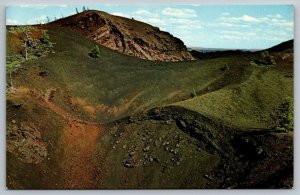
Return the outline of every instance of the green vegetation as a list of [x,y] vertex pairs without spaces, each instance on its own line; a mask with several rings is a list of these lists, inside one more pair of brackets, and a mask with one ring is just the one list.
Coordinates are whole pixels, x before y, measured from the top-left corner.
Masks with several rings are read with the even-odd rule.
[[[54,52],[53,47],[54,43],[51,42],[48,34],[46,30],[43,30],[43,31],[31,26],[20,26],[16,27],[10,27],[8,30],[8,40],[12,40],[12,37],[17,40],[14,40],[14,44],[12,41],[12,45],[8,45],[8,50],[14,52],[9,52],[8,58],[9,57],[13,58],[16,55],[23,55],[25,62],[25,60],[34,59],[38,57],[44,57],[48,55],[49,53]],[[14,50],[9,47],[15,47],[15,45],[18,45],[18,42],[22,43],[21,46],[22,48],[18,50]],[[17,39],[16,35],[21,37]],[[41,32],[41,37],[39,38],[40,34]],[[34,33],[35,35],[32,34]]]
[[94,58],[99,58],[100,56],[100,50],[98,46],[96,45],[91,49],[90,56]]
[[[180,100],[189,99],[194,87],[198,96],[203,93],[206,93],[206,88],[210,86],[210,90],[214,90],[233,83],[238,83],[242,74],[236,75],[232,73],[243,71],[246,67],[240,66],[239,61],[234,58],[223,58],[184,62],[168,62],[148,61],[121,54],[99,45],[102,57],[95,60],[87,55],[82,55],[89,53],[91,48],[95,46],[94,42],[75,32],[61,28],[49,28],[48,31],[52,41],[56,43],[55,48],[56,54],[30,62],[26,62],[26,66],[31,68],[26,71],[20,71],[15,85],[20,86],[27,86],[35,89],[39,91],[45,91],[49,88],[54,87],[58,89],[54,100],[59,106],[72,113],[84,118],[102,122],[106,122],[119,118],[157,106],[167,105]],[[224,66],[224,63],[230,63],[232,72],[226,71],[225,74],[219,69]],[[43,78],[43,82],[40,82],[40,77],[34,77],[34,75],[39,75],[43,71],[48,71],[48,76]],[[66,91],[71,99],[76,101],[67,104],[64,99]],[[252,58],[252,56],[239,56],[246,61]],[[95,112],[90,109],[91,113],[87,112],[87,108],[92,108]],[[33,78],[28,80],[25,78]]]
[[276,113],[272,115],[272,117],[275,122],[276,123],[275,128],[279,130],[283,130],[287,131],[289,130],[293,130],[294,116],[294,107],[293,98],[289,97],[285,97],[284,101],[275,112]]
[[275,62],[274,56],[270,55],[268,51],[267,50],[263,51],[260,53],[261,57],[261,59],[256,59],[258,60],[252,61],[249,63],[252,65],[267,66],[277,65],[276,64],[276,60]]
[[265,51],[261,53],[261,55],[263,59],[265,64],[268,65],[276,65],[276,60],[275,62],[274,56],[270,55],[268,51]]
[[193,98],[197,96],[195,89],[196,88],[193,88],[193,92],[191,94],[192,99]]
[[[80,181],[87,181],[92,177],[94,188],[198,188],[253,187],[266,181],[273,175],[283,172],[290,173],[291,150],[285,150],[292,145],[292,131],[288,134],[260,134],[257,130],[255,136],[246,134],[245,139],[253,154],[249,155],[249,151],[243,152],[240,144],[244,139],[238,138],[237,148],[232,143],[234,137],[248,133],[249,128],[268,129],[268,122],[272,119],[270,115],[275,109],[279,110],[275,120],[280,128],[291,128],[292,114],[292,99],[283,97],[293,97],[293,78],[285,76],[291,74],[293,67],[291,63],[278,60],[276,65],[265,68],[249,65],[249,61],[261,58],[260,53],[238,54],[231,56],[185,62],[161,62],[144,60],[124,55],[99,45],[97,50],[94,42],[73,31],[56,27],[49,27],[47,33],[40,37],[40,45],[47,45],[49,36],[54,43],[55,54],[22,62],[22,66],[11,72],[16,93],[8,93],[7,104],[8,137],[12,132],[13,125],[28,122],[35,124],[47,146],[47,159],[36,165],[23,163],[12,153],[8,152],[7,161],[8,188],[74,188],[71,173],[79,171]],[[86,139],[90,134],[97,140],[91,149],[92,158],[86,158],[87,151],[76,153],[86,143],[91,144]],[[101,129],[99,134],[92,134],[93,130],[83,128],[88,124],[97,125]],[[10,64],[15,63],[20,58],[24,60],[24,56],[15,54],[9,56]],[[90,165],[95,166],[91,175],[84,175],[86,168]],[[86,55],[95,48],[95,56],[102,56],[96,60]],[[66,166],[74,159],[84,159],[73,166]],[[274,165],[280,169],[273,171],[265,168]],[[8,45],[11,54],[18,50]],[[86,137],[76,134],[87,130]],[[21,41],[12,37],[9,43]],[[75,141],[77,136],[83,141],[79,144]],[[43,100],[49,96],[52,104]],[[70,148],[75,150],[65,150],[67,143]],[[81,122],[76,122],[74,118],[78,118]],[[68,115],[74,117],[69,121]],[[65,157],[74,152],[70,158]],[[58,112],[65,113],[62,117]],[[240,184],[240,179],[246,183]]]
[[50,54],[51,53],[55,53],[54,49],[53,48],[55,43],[51,43],[49,35],[46,30],[42,31],[42,37],[40,39],[40,44],[39,42],[36,46],[34,55],[38,57],[44,57]]
[[40,39],[41,43],[47,45],[51,44],[50,43],[50,38],[47,32],[48,31],[42,31],[42,37]]
[[[14,89],[13,83],[12,72],[21,67],[21,64],[28,60],[32,60],[40,57],[44,57],[51,53],[55,53],[53,49],[54,43],[51,42],[48,34],[46,30],[43,30],[41,38],[39,40],[37,37],[33,36],[33,32],[41,32],[38,29],[31,26],[19,26],[15,27],[11,27],[8,29],[7,40],[8,42],[7,47],[8,53],[6,59],[6,68],[9,75],[9,80],[7,83],[7,88]],[[21,38],[18,37],[20,34]]]

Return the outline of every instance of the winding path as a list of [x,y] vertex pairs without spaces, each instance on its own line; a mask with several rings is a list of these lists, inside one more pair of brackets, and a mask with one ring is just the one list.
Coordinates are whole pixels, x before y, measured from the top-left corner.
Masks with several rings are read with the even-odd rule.
[[[65,123],[63,130],[63,135],[61,136],[57,146],[61,148],[63,152],[63,156],[60,157],[61,160],[60,165],[63,170],[63,175],[60,176],[64,181],[61,187],[65,189],[93,189],[96,185],[94,177],[96,172],[94,157],[96,145],[96,141],[101,130],[100,125],[96,123],[91,122],[82,120],[75,117],[66,111],[54,104],[51,100],[54,97],[55,89],[48,89],[46,93],[42,97],[33,91],[28,89],[27,88],[27,94],[38,103],[43,106],[49,109],[55,113],[63,118]],[[16,89],[16,93],[18,93],[18,89]]]
[[96,140],[99,134],[100,130],[99,126],[95,123],[81,120],[73,116],[69,113],[55,105],[51,100],[55,92],[55,89],[48,89],[45,95],[44,101],[47,107],[54,112],[59,115],[63,117],[65,121],[65,125],[63,131],[63,135],[60,140],[60,142],[63,147],[64,152],[64,156],[62,162],[65,171],[64,172],[65,185],[64,188],[77,189],[83,189],[81,188],[90,189],[95,186],[94,180],[95,168],[93,160],[96,144]]

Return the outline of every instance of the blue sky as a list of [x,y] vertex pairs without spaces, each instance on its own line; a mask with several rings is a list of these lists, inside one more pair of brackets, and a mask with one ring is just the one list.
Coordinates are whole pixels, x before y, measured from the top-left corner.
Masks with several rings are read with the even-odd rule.
[[[103,5],[99,6],[87,5],[90,10],[94,9],[129,18],[133,17],[137,20],[145,22],[158,27],[162,30],[167,31],[184,41],[187,47],[193,47],[220,48],[243,49],[259,49],[268,48],[287,40],[294,38],[294,10],[292,6],[288,5],[228,5],[224,6],[218,5],[158,5],[152,6],[141,5],[137,6],[127,5]],[[51,19],[65,17],[76,13],[76,6],[81,12],[83,5],[67,5],[51,6],[41,5],[37,6],[21,5],[19,6],[9,6],[6,11],[6,20],[7,24],[26,24],[45,23],[47,20],[47,15]]]

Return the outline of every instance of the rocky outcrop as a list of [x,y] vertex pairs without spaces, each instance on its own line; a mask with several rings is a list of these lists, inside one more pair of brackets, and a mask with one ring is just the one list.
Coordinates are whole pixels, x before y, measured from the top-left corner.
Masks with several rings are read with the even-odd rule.
[[181,61],[194,60],[194,57],[188,52],[186,47],[182,41],[167,32],[161,31],[157,28],[145,23],[131,19],[111,15],[104,12],[96,11],[87,11],[58,20],[51,23],[53,25],[57,25],[67,27],[80,32],[96,42],[104,46],[128,55],[148,60],[171,61]]

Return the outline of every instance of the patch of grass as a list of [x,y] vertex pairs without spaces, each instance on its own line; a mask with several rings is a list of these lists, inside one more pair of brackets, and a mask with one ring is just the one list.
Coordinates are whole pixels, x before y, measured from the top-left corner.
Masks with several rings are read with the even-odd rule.
[[[92,58],[88,56],[90,49],[95,45],[94,42],[75,32],[61,28],[53,28],[47,29],[52,41],[56,43],[55,50],[56,54],[51,54],[47,57],[30,62],[26,62],[25,65],[27,70],[23,69],[18,72],[17,77],[16,86],[25,86],[33,88],[43,92],[52,87],[57,88],[56,96],[53,100],[61,107],[70,112],[83,118],[89,118],[96,121],[106,122],[154,107],[168,104],[190,98],[190,94],[194,87],[197,94],[203,91],[209,85],[217,80],[224,78],[231,77],[227,83],[220,83],[215,86],[211,86],[211,90],[235,82],[239,75],[230,75],[230,73],[221,73],[220,68],[225,64],[237,64],[238,60],[230,57],[186,62],[168,62],[148,61],[125,55],[101,46],[99,48],[101,54],[101,58]],[[87,113],[84,109],[71,104],[68,98],[83,98],[87,103],[87,105],[94,107],[95,112],[93,114]],[[49,73],[43,79],[37,76],[41,70]],[[251,59],[251,56],[241,56],[241,58]],[[245,68],[236,66],[232,69],[243,69]]]
[[272,120],[270,116],[274,109],[278,107],[284,101],[284,97],[293,95],[293,80],[284,76],[281,72],[277,71],[275,67],[267,70],[263,70],[256,66],[252,66],[243,74],[247,75],[242,83],[228,86],[216,91],[199,96],[195,98],[177,103],[176,104],[184,107],[226,122],[230,125],[242,128],[268,128],[269,121]]

